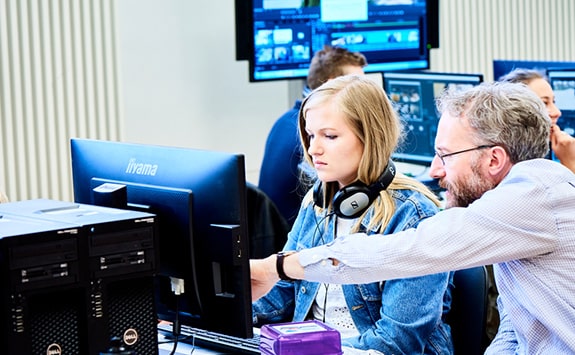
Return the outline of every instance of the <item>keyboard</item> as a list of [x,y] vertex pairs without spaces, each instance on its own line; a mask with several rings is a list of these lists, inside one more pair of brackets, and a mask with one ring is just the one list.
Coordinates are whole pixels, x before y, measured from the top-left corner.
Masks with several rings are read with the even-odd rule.
[[[242,338],[205,330],[184,325],[181,325],[179,342],[183,342],[189,344],[193,344],[203,348],[223,351],[224,352],[231,352],[239,354],[260,354],[259,346],[260,342],[259,328],[254,328],[254,336],[251,338]],[[168,337],[172,334],[172,324],[168,322],[160,322],[158,326],[159,333],[167,337],[163,340],[158,340],[161,342],[174,341]]]

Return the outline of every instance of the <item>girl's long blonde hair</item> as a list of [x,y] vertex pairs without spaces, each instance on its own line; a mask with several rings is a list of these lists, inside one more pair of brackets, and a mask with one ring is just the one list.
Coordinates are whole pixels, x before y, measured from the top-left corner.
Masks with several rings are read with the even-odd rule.
[[[309,146],[309,138],[305,128],[306,115],[308,110],[328,102],[336,105],[345,116],[348,124],[362,143],[364,150],[357,172],[357,179],[365,184],[370,185],[377,181],[384,171],[392,154],[401,140],[403,132],[401,123],[382,87],[372,80],[364,76],[349,75],[336,78],[325,83],[306,97],[302,104],[298,118],[299,133],[303,148],[305,162],[313,167],[312,158],[308,152]],[[439,206],[439,202],[437,198],[426,186],[414,179],[397,172],[393,181],[386,190],[380,192],[380,199],[376,199],[372,205],[374,214],[367,229],[378,228],[379,233],[383,231],[395,212],[395,205],[390,193],[394,190],[407,189],[421,192]],[[337,182],[322,183],[323,197],[328,209],[333,209],[332,200],[338,189]],[[304,203],[313,203],[313,198],[311,191],[304,199]],[[359,231],[359,221],[352,229],[353,232]],[[365,217],[366,212],[360,217],[360,221]]]

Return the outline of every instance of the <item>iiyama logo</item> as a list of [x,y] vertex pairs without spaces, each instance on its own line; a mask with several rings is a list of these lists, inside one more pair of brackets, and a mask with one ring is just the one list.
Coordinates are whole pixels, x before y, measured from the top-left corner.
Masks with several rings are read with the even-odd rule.
[[46,351],[46,355],[62,355],[62,350],[59,344],[54,343],[49,345]]
[[130,346],[135,344],[138,340],[138,334],[136,330],[132,328],[130,328],[125,331],[123,336],[123,340],[125,344]]
[[155,176],[159,165],[146,163],[137,162],[135,158],[131,158],[129,161],[125,171],[127,174],[142,175]]

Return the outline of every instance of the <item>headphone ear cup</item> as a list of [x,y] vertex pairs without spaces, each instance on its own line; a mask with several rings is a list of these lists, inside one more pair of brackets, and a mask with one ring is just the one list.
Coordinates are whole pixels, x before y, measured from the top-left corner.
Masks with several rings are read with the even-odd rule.
[[[385,190],[394,179],[396,172],[394,162],[389,160],[388,165],[376,183],[369,186],[366,185],[359,180],[339,190],[334,196],[332,202],[334,212],[338,217],[351,219],[359,217],[371,204],[378,196],[379,192]],[[326,208],[324,199],[322,181],[317,179],[313,187],[313,199],[315,205],[322,208]]]
[[336,193],[333,200],[333,206],[335,214],[339,217],[344,218],[355,218],[360,216],[371,204],[374,198],[369,188],[364,184],[360,182],[355,183],[345,187]]

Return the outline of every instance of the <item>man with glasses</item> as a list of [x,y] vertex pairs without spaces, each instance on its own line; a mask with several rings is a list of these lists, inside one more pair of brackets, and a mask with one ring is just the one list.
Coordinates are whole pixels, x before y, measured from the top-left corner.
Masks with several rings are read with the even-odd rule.
[[261,296],[279,279],[278,271],[290,278],[332,283],[364,283],[378,280],[410,277],[494,263],[495,276],[500,295],[498,302],[501,319],[498,333],[486,352],[490,354],[556,354],[575,353],[575,174],[557,162],[545,159],[549,145],[550,120],[539,98],[523,84],[486,83],[463,92],[449,92],[438,101],[438,108],[442,113],[436,137],[436,155],[429,172],[446,191],[446,209],[420,223],[417,228],[402,232],[397,235],[339,237],[332,244],[310,249],[300,250],[278,261],[275,255],[251,262],[253,298]]

